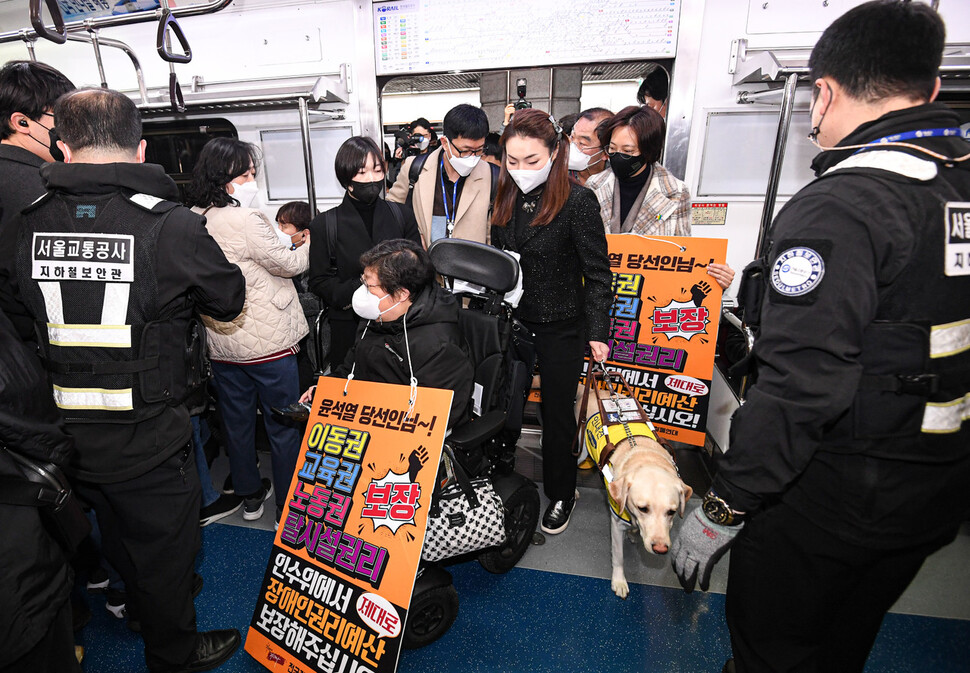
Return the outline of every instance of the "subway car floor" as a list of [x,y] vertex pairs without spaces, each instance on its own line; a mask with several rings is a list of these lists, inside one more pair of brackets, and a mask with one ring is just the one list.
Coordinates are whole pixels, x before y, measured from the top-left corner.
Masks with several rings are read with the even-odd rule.
[[[729,555],[715,567],[710,592],[683,593],[670,567],[669,558],[647,554],[640,543],[626,542],[625,570],[631,591],[626,601],[615,597],[610,588],[610,533],[605,491],[595,471],[580,472],[580,497],[567,531],[557,536],[538,536],[517,567],[504,575],[491,575],[473,561],[449,565],[461,603],[456,623],[440,640],[423,649],[402,651],[398,671],[409,673],[577,673],[598,671],[688,673],[719,672],[732,651],[723,613]],[[970,640],[970,524],[964,525],[956,541],[927,560],[919,575],[886,617],[866,668],[866,673],[968,673],[970,666],[965,647]],[[272,509],[267,507],[262,519],[247,523],[239,512],[203,529],[203,545],[197,569],[206,584],[195,601],[199,630],[237,627],[245,636],[274,538]],[[104,596],[86,596],[94,618],[76,637],[86,650],[82,669],[88,673],[139,673],[145,670],[142,639],[104,609]],[[706,488],[706,464],[698,450],[679,451],[678,460],[686,480],[701,494]],[[534,479],[541,475],[538,442],[534,434],[522,437],[517,455],[517,469]],[[258,672],[266,669],[241,648],[219,671],[227,673]],[[218,487],[228,471],[228,460],[221,455],[213,465],[213,480]],[[264,476],[270,476],[268,454],[261,459]],[[697,494],[687,508],[699,506]]]

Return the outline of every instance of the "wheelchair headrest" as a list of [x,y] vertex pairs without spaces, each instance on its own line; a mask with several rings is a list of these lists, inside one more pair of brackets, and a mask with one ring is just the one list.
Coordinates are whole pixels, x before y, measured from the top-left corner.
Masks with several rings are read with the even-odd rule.
[[518,278],[519,266],[515,258],[503,251],[488,245],[463,239],[439,239],[430,246],[429,253],[436,272],[449,278],[463,280],[486,288],[491,291],[503,294],[515,288]]

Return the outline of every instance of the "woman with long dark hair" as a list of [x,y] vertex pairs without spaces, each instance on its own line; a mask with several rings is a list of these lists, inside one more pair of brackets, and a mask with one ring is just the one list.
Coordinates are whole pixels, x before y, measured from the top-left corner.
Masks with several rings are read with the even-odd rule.
[[362,136],[354,136],[345,141],[337,151],[334,162],[336,177],[346,193],[340,205],[317,216],[311,224],[312,241],[308,287],[328,305],[331,334],[330,364],[333,369],[342,364],[353,343],[359,320],[351,307],[353,294],[361,285],[361,255],[381,241],[404,238],[420,243],[420,236],[413,209],[381,199],[386,170],[382,151],[372,139]]
[[[246,304],[242,313],[231,322],[220,322],[203,315],[207,331],[210,358],[227,442],[233,490],[244,501],[243,519],[254,520],[262,516],[264,503],[276,489],[277,516],[282,510],[288,486],[295,467],[301,436],[295,428],[279,423],[270,407],[284,407],[299,395],[297,359],[298,343],[309,332],[292,278],[308,268],[308,245],[294,249],[282,241],[273,225],[258,208],[258,188],[255,178],[260,155],[254,145],[231,138],[215,138],[207,143],[200,154],[188,192],[189,206],[206,218],[206,228],[220,246],[229,261],[238,265],[246,278]],[[273,482],[259,477],[255,447],[256,404],[260,404],[271,448]]]
[[576,427],[573,405],[583,363],[585,343],[589,343],[594,360],[603,361],[608,357],[609,312],[612,300],[611,279],[605,234],[594,194],[568,179],[568,142],[555,120],[548,113],[535,109],[518,110],[500,138],[504,153],[492,221],[491,244],[520,254],[524,293],[514,314],[534,333],[541,380],[543,420],[543,488],[550,501],[542,519],[541,530],[553,534],[565,530],[576,500],[576,462],[570,451]]

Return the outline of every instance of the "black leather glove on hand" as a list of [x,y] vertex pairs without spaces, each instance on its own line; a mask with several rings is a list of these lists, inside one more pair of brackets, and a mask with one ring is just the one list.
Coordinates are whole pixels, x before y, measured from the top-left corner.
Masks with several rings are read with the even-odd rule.
[[714,566],[727,551],[744,524],[726,526],[713,523],[706,517],[701,508],[697,506],[685,520],[678,537],[674,542],[671,550],[672,564],[682,586],[687,593],[691,593],[698,578],[700,588],[703,592],[708,590],[711,574]]

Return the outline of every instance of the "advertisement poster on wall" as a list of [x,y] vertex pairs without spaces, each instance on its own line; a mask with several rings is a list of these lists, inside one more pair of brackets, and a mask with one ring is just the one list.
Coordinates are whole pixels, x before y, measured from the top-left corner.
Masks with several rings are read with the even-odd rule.
[[345,379],[322,377],[316,389],[305,436],[244,649],[270,671],[344,671],[348,673],[387,673],[395,670],[421,550],[453,392],[420,387],[409,417],[409,387],[352,380],[344,395]]

